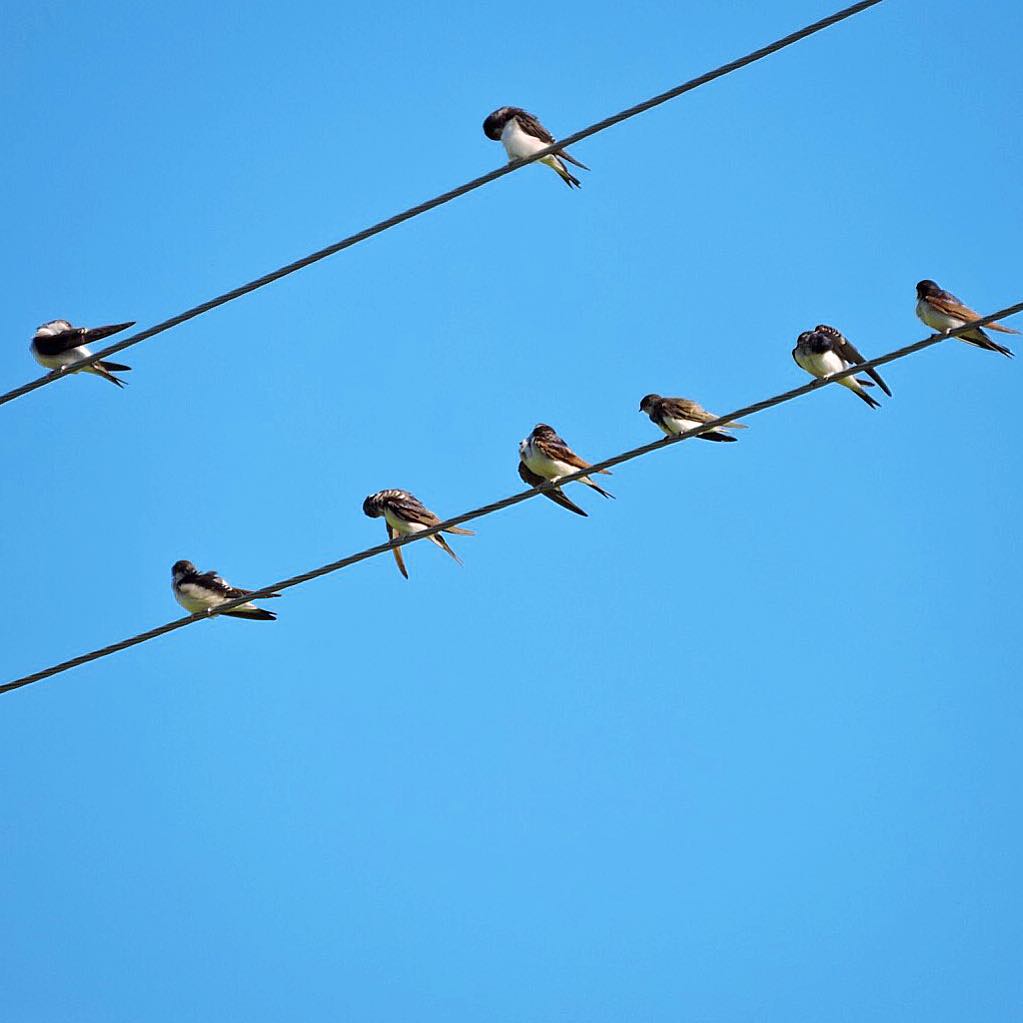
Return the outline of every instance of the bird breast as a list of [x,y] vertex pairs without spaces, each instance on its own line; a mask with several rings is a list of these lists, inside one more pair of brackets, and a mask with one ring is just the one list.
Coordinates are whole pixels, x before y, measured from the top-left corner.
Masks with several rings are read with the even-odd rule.
[[502,131],[501,140],[510,159],[515,159],[531,155],[541,149],[546,148],[547,144],[523,131],[516,118],[512,117],[507,123]]

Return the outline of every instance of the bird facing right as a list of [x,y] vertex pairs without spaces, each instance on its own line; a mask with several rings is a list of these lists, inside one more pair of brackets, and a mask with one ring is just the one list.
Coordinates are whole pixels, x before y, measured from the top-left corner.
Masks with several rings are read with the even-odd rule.
[[[134,321],[93,328],[74,327],[67,320],[54,320],[43,324],[37,328],[30,346],[30,352],[38,363],[46,368],[56,371],[92,354],[86,345],[90,342],[98,341],[134,325]],[[75,372],[88,372],[101,377],[123,388],[126,383],[114,375],[114,371],[121,372],[129,371],[130,367],[122,364],[100,360]]]

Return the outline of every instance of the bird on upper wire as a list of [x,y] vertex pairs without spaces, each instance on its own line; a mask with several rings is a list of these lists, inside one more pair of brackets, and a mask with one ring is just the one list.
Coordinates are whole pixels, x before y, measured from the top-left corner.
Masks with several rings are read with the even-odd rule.
[[[64,367],[92,354],[86,344],[100,340],[135,325],[133,321],[92,328],[76,327],[66,320],[53,320],[38,326],[30,346],[30,351],[37,362],[46,368],[60,372]],[[113,372],[125,372],[131,370],[129,366],[105,360],[101,360],[75,371],[98,375],[120,387],[126,386],[124,381],[115,376]]]

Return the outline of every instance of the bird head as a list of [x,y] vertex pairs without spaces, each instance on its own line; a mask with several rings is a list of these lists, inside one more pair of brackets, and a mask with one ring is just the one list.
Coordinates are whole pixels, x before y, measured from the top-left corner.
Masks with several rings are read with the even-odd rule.
[[500,140],[504,128],[509,120],[514,116],[516,108],[508,107],[502,107],[489,114],[483,124],[483,129],[485,136],[492,140]]

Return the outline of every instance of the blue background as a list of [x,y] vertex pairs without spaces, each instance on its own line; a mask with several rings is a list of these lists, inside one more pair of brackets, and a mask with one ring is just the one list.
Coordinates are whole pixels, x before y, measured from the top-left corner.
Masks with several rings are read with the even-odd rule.
[[[479,522],[477,538],[454,538],[464,569],[427,544],[408,549],[409,583],[385,556],[289,592],[273,625],[215,619],[0,699],[2,1001],[10,1021],[317,1020],[999,1020],[1020,1014],[1020,542],[1019,364],[951,342],[885,370],[896,396],[875,413],[836,387],[756,417],[737,445],[686,443],[619,469],[613,503],[575,487],[586,521],[539,499]],[[403,486],[446,515],[518,490],[516,442],[538,421],[550,422],[592,459],[657,437],[637,403],[648,390],[694,397],[719,413],[803,382],[789,354],[797,332],[825,319],[875,355],[927,334],[914,317],[914,282],[931,276],[983,312],[1020,300],[1020,6],[892,2],[576,147],[592,171],[572,194],[546,168],[529,169],[123,354],[134,371],[124,392],[86,376],[60,382],[0,409],[4,463],[2,673],[7,679],[179,616],[168,587],[171,562],[187,557],[241,585],[262,585],[384,539],[360,502],[377,488]],[[501,103],[525,105],[563,135],[831,12],[831,3],[341,5],[301,0],[287,4],[13,4],[4,29],[2,388],[38,375],[26,344],[42,320],[155,322],[504,162],[479,125]]]

